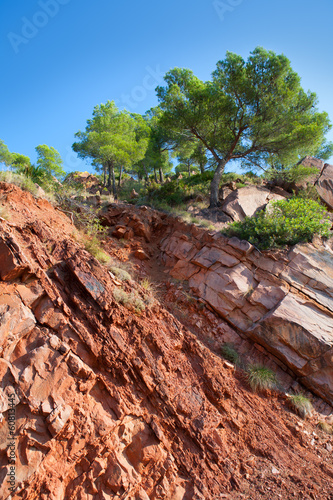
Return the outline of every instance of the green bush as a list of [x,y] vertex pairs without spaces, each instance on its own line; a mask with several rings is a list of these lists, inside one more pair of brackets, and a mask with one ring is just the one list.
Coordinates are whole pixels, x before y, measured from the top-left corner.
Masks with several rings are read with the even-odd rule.
[[333,435],[333,426],[324,421],[319,421],[318,423],[318,427],[326,433],[330,435]]
[[[121,200],[131,201],[131,194],[133,190],[133,189],[138,193],[140,197],[145,193],[145,185],[143,181],[136,181],[131,178],[129,179],[124,179],[120,187],[118,194],[118,199]],[[137,202],[137,199],[132,200]]]
[[162,185],[154,183],[147,189],[147,200],[157,207],[157,203],[165,202],[170,207],[175,207],[194,199],[199,195],[209,196],[210,185],[214,172],[208,171],[202,174],[198,174],[180,179],[176,179]]
[[277,386],[277,379],[275,373],[270,369],[263,365],[257,364],[253,364],[248,367],[248,379],[250,386],[254,392],[260,392],[268,390],[273,389]]
[[134,292],[128,293],[122,289],[114,288],[113,294],[115,301],[122,304],[128,309],[135,312],[140,313],[144,311],[146,306],[139,296]]
[[0,181],[6,182],[9,183],[14,184],[19,187],[23,190],[30,192],[32,195],[36,196],[38,190],[34,182],[28,177],[23,174],[20,174],[14,173],[10,171],[1,171],[0,174]]
[[290,395],[289,398],[290,404],[295,411],[303,418],[308,417],[306,416],[311,416],[312,410],[312,405],[310,400],[302,394],[301,393],[297,393],[297,394]]
[[326,209],[313,200],[295,197],[288,200],[284,200],[273,202],[267,210],[260,212],[258,216],[254,217],[246,217],[243,221],[231,223],[224,233],[228,236],[235,236],[248,241],[260,249],[265,249],[287,245],[293,245],[299,242],[310,242],[314,234],[329,237],[331,224]]
[[119,267],[114,266],[110,266],[110,270],[116,277],[122,281],[131,281],[131,275],[125,270]]
[[97,260],[103,264],[107,264],[110,260],[110,256],[102,249],[99,239],[95,236],[91,236],[90,238],[85,241],[84,246],[85,244],[85,249],[94,256]]

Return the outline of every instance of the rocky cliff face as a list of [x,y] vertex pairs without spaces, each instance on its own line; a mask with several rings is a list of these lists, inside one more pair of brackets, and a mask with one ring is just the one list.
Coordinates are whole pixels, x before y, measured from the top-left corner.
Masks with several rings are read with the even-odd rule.
[[146,242],[154,231],[157,236],[158,246],[163,261],[172,277],[187,281],[191,290],[207,305],[241,334],[263,346],[281,361],[280,365],[286,372],[294,374],[302,383],[328,402],[333,404],[333,250],[319,240],[316,245],[297,245],[289,251],[272,251],[260,252],[248,242],[224,237],[219,233],[210,233],[203,229],[172,219],[162,220],[154,215],[150,218],[145,211],[140,217],[133,211],[110,207],[103,219],[109,224],[122,222],[114,232],[122,231],[122,236],[131,231],[131,238],[140,226],[141,233],[146,235]]
[[[128,499],[139,500],[156,499],[333,498],[333,470],[331,437],[314,428],[315,420],[303,422],[288,410],[285,396],[278,392],[260,396],[250,392],[244,375],[206,346],[157,301],[140,313],[129,310],[115,300],[115,292],[120,286],[144,298],[144,290],[133,281],[122,284],[84,249],[69,218],[44,200],[37,200],[14,186],[0,183],[0,203],[6,207],[6,220],[0,217],[0,409],[2,416],[0,427],[0,497],[16,499]],[[281,261],[260,259],[254,250],[235,241],[227,243],[233,251],[216,246],[214,237],[205,232],[192,233],[197,242],[182,232],[180,240],[168,221],[147,210],[142,218],[127,214],[125,229],[137,236],[136,250],[143,250],[149,258],[155,231],[159,241],[165,237],[162,247],[168,266],[180,270],[178,276],[196,279],[192,285],[219,314],[236,311],[241,319],[250,318],[246,331],[260,338],[262,324],[276,325],[291,300],[298,301],[298,310],[304,324],[304,307],[310,309],[314,319],[325,317],[321,324],[330,324],[326,294],[318,279],[307,275],[312,295],[305,295],[299,272],[300,259],[313,258],[303,248]],[[313,360],[327,360],[329,341],[318,334],[319,344]],[[220,291],[209,284],[227,275],[228,298],[220,296]],[[318,401],[317,409],[329,423],[330,407]],[[232,313],[227,320],[242,330],[242,325]],[[269,284],[263,266],[272,266]],[[219,297],[210,300],[208,287]],[[117,244],[108,237],[107,248]],[[199,273],[206,285],[200,288]]]
[[303,383],[329,402],[333,402],[333,253],[329,247],[306,245],[298,245],[288,252],[260,252],[248,243],[235,238],[227,239],[218,234],[207,234],[194,228],[194,232],[186,234],[185,228],[179,228],[170,231],[163,241],[161,247],[172,276],[188,280],[190,288],[219,314],[240,331],[269,350],[300,378]]

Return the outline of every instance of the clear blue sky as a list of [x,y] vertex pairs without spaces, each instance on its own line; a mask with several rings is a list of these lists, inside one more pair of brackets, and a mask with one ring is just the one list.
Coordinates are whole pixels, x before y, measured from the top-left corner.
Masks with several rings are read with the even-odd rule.
[[[12,151],[28,155],[35,162],[36,157],[34,148],[40,143],[55,147],[61,153],[66,170],[91,170],[86,164],[78,160],[71,150],[75,132],[84,127],[95,105],[114,99],[119,106],[140,113],[157,104],[154,88],[162,82],[162,75],[172,67],[189,67],[201,79],[208,80],[218,60],[223,59],[227,50],[240,54],[245,58],[258,45],[278,53],[284,53],[291,61],[292,67],[302,78],[303,88],[318,93],[319,109],[327,111],[333,121],[332,83],[333,79],[333,47],[332,34],[333,0],[220,0],[218,10],[213,0],[171,0],[164,2],[150,0],[121,2],[114,0],[1,0],[0,7],[1,72],[0,81],[0,137]],[[333,140],[332,130],[328,139]]]

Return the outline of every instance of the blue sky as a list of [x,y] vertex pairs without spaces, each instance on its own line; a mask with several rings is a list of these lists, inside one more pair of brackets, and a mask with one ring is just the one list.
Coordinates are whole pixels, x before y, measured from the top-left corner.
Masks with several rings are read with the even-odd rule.
[[[81,162],[71,150],[75,132],[84,127],[95,105],[114,99],[119,106],[140,113],[157,104],[154,88],[163,82],[163,76],[172,66],[191,68],[200,79],[208,80],[218,60],[223,59],[227,50],[240,54],[245,58],[258,45],[278,53],[284,53],[291,61],[293,69],[301,76],[303,88],[318,93],[319,109],[327,111],[333,121],[332,83],[333,79],[332,34],[333,0],[280,0],[276,2],[265,0],[172,0],[166,2],[128,0],[124,2],[104,0],[0,0],[0,51],[2,73],[0,79],[0,137],[8,146],[10,151],[24,154],[36,161],[35,148],[39,143],[53,146],[61,153],[66,170],[91,170],[87,163]],[[333,130],[328,137],[333,141]]]

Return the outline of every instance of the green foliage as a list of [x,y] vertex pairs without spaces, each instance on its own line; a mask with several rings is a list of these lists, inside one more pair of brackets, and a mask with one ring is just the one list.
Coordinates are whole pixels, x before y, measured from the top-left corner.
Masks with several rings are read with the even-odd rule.
[[27,175],[29,167],[31,166],[31,162],[29,157],[18,153],[12,153],[11,156],[11,167],[15,169],[18,173],[22,173],[26,175]]
[[118,198],[121,200],[131,201],[131,194],[133,190],[134,189],[140,196],[140,197],[144,195],[145,193],[145,186],[143,182],[141,181],[136,181],[132,179],[125,179],[122,184],[118,194]]
[[271,168],[265,172],[264,177],[266,179],[272,181],[277,184],[286,183],[299,183],[314,175],[317,175],[319,172],[317,168],[312,166],[305,166],[301,164],[297,164],[289,167],[282,167],[278,169],[276,168]]
[[36,196],[38,191],[37,188],[34,183],[31,179],[22,174],[19,174],[8,171],[4,172],[0,171],[0,181],[1,181],[14,184],[24,190],[29,192],[33,195]]
[[86,238],[84,245],[86,250],[96,258],[99,262],[103,264],[107,264],[110,260],[110,256],[103,250],[101,246],[100,241],[97,237],[98,236],[90,236],[87,240]]
[[295,411],[303,418],[305,418],[309,416],[311,416],[312,410],[312,405],[310,400],[302,394],[300,393],[296,393],[298,394],[289,395],[288,397],[290,404]]
[[229,361],[236,365],[238,365],[240,361],[240,358],[238,353],[235,349],[233,344],[231,343],[224,343],[221,348],[221,353],[224,358]]
[[326,423],[328,422],[323,421],[319,421],[318,423],[318,427],[326,433],[330,435],[333,435],[333,425]]
[[62,167],[63,162],[59,153],[54,147],[50,147],[44,144],[45,145],[40,145],[35,148],[37,153],[37,166],[44,172],[46,177],[50,180],[53,176],[60,179],[66,174]]
[[152,282],[151,282],[149,278],[144,278],[140,283],[142,287],[143,287],[146,292],[151,293],[154,291],[154,286]]
[[237,236],[238,238],[246,240],[261,249],[265,249],[296,244],[300,242],[310,242],[314,234],[329,237],[331,224],[326,209],[313,200],[295,197],[288,200],[284,200],[273,202],[267,210],[260,212],[258,216],[254,217],[246,217],[243,221],[231,223],[224,233],[228,236]]
[[79,140],[72,145],[73,150],[83,159],[90,159],[97,169],[102,165],[104,173],[108,173],[108,186],[113,188],[113,194],[116,195],[115,178],[115,169],[129,168],[144,157],[148,142],[149,136],[149,128],[142,116],[135,114],[130,114],[127,110],[119,111],[113,100],[106,103],[96,106],[93,111],[93,118],[88,120],[85,132],[78,131],[74,136]]
[[4,163],[7,167],[8,166],[11,164],[12,158],[11,154],[8,149],[8,148],[4,142],[0,138],[0,163]]
[[156,203],[165,202],[170,207],[175,207],[183,204],[201,194],[205,196],[209,194],[209,181],[213,177],[213,172],[206,172],[203,174],[199,174],[181,179],[177,179],[162,185],[154,184],[148,188],[147,193],[148,202]]
[[115,266],[110,266],[109,270],[119,279],[122,281],[131,281],[132,279],[130,274],[125,270],[119,267]]
[[168,143],[172,135],[161,124],[160,118],[162,113],[159,107],[155,107],[150,109],[145,115],[145,120],[150,131],[148,145],[144,157],[135,166],[135,172],[148,179],[149,174],[153,173],[157,176],[158,172],[160,182],[163,182],[163,178],[166,173],[170,173],[173,165],[170,160],[169,145]]
[[188,69],[174,68],[165,75],[165,87],[157,87],[157,93],[163,114],[162,125],[173,133],[191,140],[200,140],[215,163],[215,174],[211,184],[211,207],[218,206],[218,189],[221,176],[227,163],[234,159],[242,160],[246,159],[247,165],[259,165],[271,156],[293,163],[303,154],[324,149],[324,137],[331,125],[327,113],[318,112],[316,94],[302,90],[299,76],[292,70],[290,62],[285,56],[257,47],[245,62],[241,56],[228,52],[224,60],[218,62],[211,81],[204,82],[199,79]]
[[319,196],[315,186],[313,185],[314,184],[308,183],[306,187],[299,190],[297,194],[297,198],[307,199],[312,200],[320,204],[320,196]]
[[128,293],[120,288],[114,288],[113,294],[115,301],[122,304],[128,309],[140,313],[145,310],[145,304],[138,295],[134,292]]
[[248,367],[248,379],[250,386],[254,392],[262,392],[273,389],[277,386],[278,383],[276,375],[272,370],[267,367],[263,365],[257,364],[253,364]]

